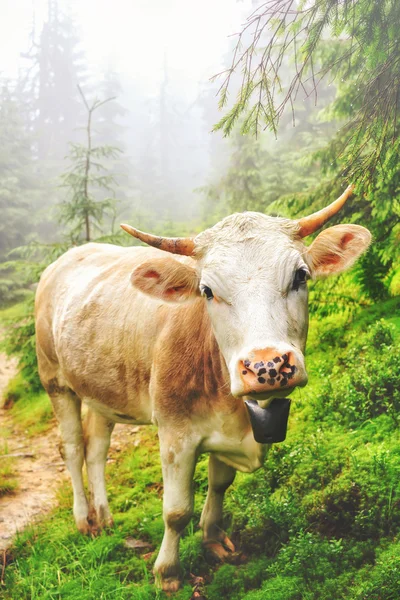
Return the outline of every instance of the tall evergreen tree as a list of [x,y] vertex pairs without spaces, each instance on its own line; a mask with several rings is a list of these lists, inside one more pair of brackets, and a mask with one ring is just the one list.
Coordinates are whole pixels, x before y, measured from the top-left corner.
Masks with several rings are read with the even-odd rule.
[[93,145],[93,113],[114,98],[109,98],[103,101],[95,99],[92,104],[88,103],[80,87],[80,93],[87,112],[86,137],[86,143],[71,143],[69,157],[72,167],[62,176],[63,186],[69,190],[69,194],[62,204],[60,212],[60,220],[71,226],[71,236],[73,241],[77,242],[83,239],[88,242],[93,238],[93,228],[101,231],[101,225],[106,212],[115,209],[115,199],[109,196],[101,199],[96,198],[93,190],[103,190],[112,194],[115,181],[113,175],[108,173],[103,161],[113,159],[119,155],[120,151],[117,147],[108,145]]
[[37,188],[37,183],[34,172],[34,164],[31,152],[32,138],[26,130],[21,114],[22,110],[9,82],[2,80],[0,84],[0,211],[1,215],[0,224],[0,260],[5,258],[6,253],[14,247],[24,243],[34,228],[33,213],[32,209]]
[[105,73],[103,79],[98,86],[101,97],[107,98],[114,97],[114,101],[103,103],[96,111],[96,120],[93,130],[93,143],[97,146],[109,146],[116,147],[120,150],[117,154],[102,161],[107,170],[115,175],[118,180],[118,204],[117,208],[118,218],[130,218],[135,201],[133,197],[137,188],[136,175],[136,170],[131,160],[126,154],[126,140],[127,128],[125,124],[128,111],[118,100],[124,93],[117,73],[109,68]]
[[58,0],[48,0],[48,9],[47,18],[37,39],[34,30],[31,36],[31,48],[24,56],[28,62],[25,74],[24,89],[31,97],[31,120],[37,143],[37,156],[40,161],[59,161],[63,159],[67,151],[69,141],[76,139],[76,131],[83,113],[76,86],[85,82],[85,68],[83,62],[83,54],[79,47],[76,25],[68,13],[60,9]]
[[110,68],[105,71],[103,79],[99,85],[99,92],[103,98],[114,98],[112,102],[107,102],[98,107],[96,114],[96,124],[93,130],[93,139],[96,144],[104,144],[118,146],[121,150],[125,150],[123,138],[126,130],[126,128],[122,123],[128,111],[118,100],[123,95],[123,90],[117,73]]

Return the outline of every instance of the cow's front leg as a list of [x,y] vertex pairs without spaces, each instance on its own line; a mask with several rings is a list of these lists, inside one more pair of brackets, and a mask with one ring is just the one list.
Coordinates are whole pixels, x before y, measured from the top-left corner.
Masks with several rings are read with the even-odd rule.
[[188,523],[193,513],[193,478],[196,461],[196,446],[188,435],[167,432],[160,430],[159,435],[164,488],[163,507],[163,514],[165,529],[163,540],[154,568],[157,585],[165,591],[175,592],[180,586],[181,578],[179,555],[179,543],[181,534]]
[[222,528],[223,506],[224,495],[226,490],[234,480],[236,472],[234,468],[223,463],[211,454],[209,460],[209,486],[206,501],[202,513],[200,524],[203,530],[203,544],[217,559],[224,560],[230,553],[235,551],[235,547]]
[[98,528],[113,525],[113,521],[109,507],[107,497],[105,478],[105,466],[110,443],[110,438],[115,424],[96,412],[89,409],[85,422],[84,428],[85,442],[85,456],[88,478],[90,497],[90,505],[89,518],[94,532]]

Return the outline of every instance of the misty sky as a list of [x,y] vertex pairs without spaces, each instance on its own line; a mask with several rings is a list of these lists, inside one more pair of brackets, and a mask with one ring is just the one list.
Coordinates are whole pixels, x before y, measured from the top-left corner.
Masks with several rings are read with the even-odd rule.
[[[233,0],[125,0],[59,0],[59,6],[70,6],[80,29],[79,33],[89,68],[92,72],[102,71],[110,66],[120,74],[122,79],[131,78],[145,91],[150,94],[157,91],[162,75],[164,55],[167,56],[170,80],[177,82],[188,97],[195,96],[198,82],[207,80],[220,69],[223,55],[229,51],[229,35],[238,31],[245,18],[251,11],[251,0],[239,2]],[[29,48],[29,35],[32,25],[33,6],[35,10],[36,27],[39,32],[47,11],[47,0],[0,0],[0,72],[7,76],[15,76],[21,63],[20,52]]]

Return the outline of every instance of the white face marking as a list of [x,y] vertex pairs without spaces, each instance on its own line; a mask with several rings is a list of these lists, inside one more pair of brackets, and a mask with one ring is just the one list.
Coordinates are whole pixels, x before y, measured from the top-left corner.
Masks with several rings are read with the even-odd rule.
[[[294,240],[294,232],[278,220],[256,213],[245,213],[229,217],[216,227],[220,230],[214,244],[205,241],[203,255],[199,265],[201,272],[200,287],[207,286],[212,290],[215,299],[205,300],[216,338],[230,373],[232,394],[240,394],[243,387],[238,368],[239,361],[244,360],[256,350],[274,349],[279,356],[288,353],[296,357],[296,364],[304,371],[304,352],[308,324],[307,287],[305,283],[294,286],[296,272],[301,268],[308,274],[309,270],[303,258],[304,244]],[[230,228],[229,221],[234,221]]]

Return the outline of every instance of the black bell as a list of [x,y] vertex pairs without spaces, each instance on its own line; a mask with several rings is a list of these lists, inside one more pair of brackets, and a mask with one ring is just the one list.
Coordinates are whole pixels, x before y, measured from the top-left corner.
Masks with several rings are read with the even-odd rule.
[[254,437],[257,442],[262,444],[281,442],[285,440],[286,436],[288,419],[290,408],[290,398],[274,398],[266,408],[260,407],[258,403],[252,399],[244,401],[248,410]]

